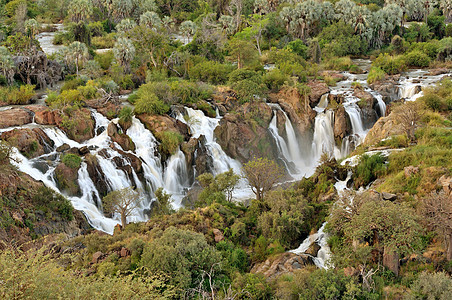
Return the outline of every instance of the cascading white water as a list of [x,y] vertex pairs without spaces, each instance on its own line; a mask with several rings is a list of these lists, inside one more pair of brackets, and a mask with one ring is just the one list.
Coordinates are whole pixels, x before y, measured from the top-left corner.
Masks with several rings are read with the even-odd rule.
[[182,189],[189,187],[188,177],[188,173],[185,155],[183,153],[180,149],[168,159],[166,170],[164,178],[164,185],[166,190],[171,193],[176,194],[182,194]]
[[333,125],[334,119],[334,111],[328,110],[317,114],[314,125],[314,133],[312,146],[314,162],[318,161],[323,153],[327,153],[336,157],[340,157],[340,152],[335,145]]
[[326,222],[322,224],[322,225],[317,232],[308,236],[300,245],[297,249],[292,250],[288,251],[297,254],[305,254],[305,253],[313,243],[317,243],[320,247],[316,257],[313,257],[313,261],[318,268],[326,269],[330,268],[328,264],[331,256],[331,252],[329,247],[327,243],[328,235],[324,230]]
[[186,112],[188,117],[186,121],[181,113],[177,117],[180,121],[186,123],[189,127],[194,138],[198,138],[202,135],[204,135],[206,139],[206,148],[213,160],[213,165],[214,175],[216,175],[227,171],[232,168],[236,174],[241,174],[241,164],[237,160],[233,159],[226,154],[221,147],[215,140],[214,135],[214,129],[218,126],[220,119],[218,118],[210,118],[204,115],[204,113],[200,110],[195,110],[191,108],[185,107]]
[[275,140],[278,149],[278,153],[282,156],[278,157],[285,163],[287,171],[288,170],[290,174],[291,172],[291,167],[288,162],[292,162],[292,157],[291,159],[290,154],[285,140],[279,134],[277,126],[277,115],[274,111],[274,115],[269,125],[269,130],[272,136]]

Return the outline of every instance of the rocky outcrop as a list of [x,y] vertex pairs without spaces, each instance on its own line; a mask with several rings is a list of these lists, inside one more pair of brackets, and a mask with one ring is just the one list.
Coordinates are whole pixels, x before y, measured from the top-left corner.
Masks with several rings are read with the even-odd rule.
[[392,101],[397,100],[398,96],[398,84],[400,77],[400,75],[396,75],[392,76],[387,76],[382,80],[371,84],[370,87],[373,90],[381,94],[383,97],[384,102],[388,103]]
[[33,158],[51,152],[53,148],[54,144],[52,140],[46,135],[42,129],[38,128],[22,128],[20,129],[14,129],[10,131],[5,132],[0,135],[1,139],[6,141],[10,144],[17,148],[23,155],[29,158]]
[[63,163],[59,163],[55,170],[55,177],[58,187],[69,195],[74,196],[80,194],[80,188],[78,184],[78,168],[71,168],[67,166]]
[[85,101],[86,105],[89,107],[96,109],[96,111],[104,116],[109,119],[116,118],[121,110],[122,109],[120,101],[116,100],[117,101],[106,101],[103,99],[92,99],[94,100],[89,100]]
[[13,109],[9,109],[2,111],[0,111],[0,129],[2,128],[6,128],[16,126],[21,126],[32,122],[33,118],[32,114],[28,111],[24,109],[20,108],[11,108]]
[[272,109],[264,103],[254,104],[247,104],[241,106],[236,113],[227,113],[221,120],[218,127],[215,130],[215,135],[218,143],[229,156],[238,159],[242,162],[247,162],[255,156],[259,157],[264,156],[274,158],[275,154],[273,148],[273,140],[268,130],[268,126],[272,117]]
[[[208,154],[206,146],[206,139],[204,135],[202,135],[198,138],[192,138],[187,142],[183,143],[181,146],[181,150],[184,154],[186,158],[188,166],[193,166],[196,170],[196,174],[199,175],[207,172],[212,173],[213,169],[212,170],[213,164],[212,157]],[[190,182],[194,182],[194,170],[192,169],[193,172],[189,172],[189,178]]]
[[337,139],[341,140],[352,133],[352,128],[349,116],[348,115],[345,110],[344,106],[340,105],[335,112],[334,119],[334,135],[335,139]]
[[96,156],[94,155],[89,154],[85,156],[85,162],[87,165],[87,170],[89,175],[95,186],[101,197],[107,195],[108,191],[107,179],[100,166]]
[[188,141],[190,137],[189,130],[188,126],[184,123],[167,115],[156,115],[143,114],[135,116],[146,126],[146,128],[152,132],[155,137],[159,136],[159,133],[171,131],[169,132],[175,132],[181,134],[184,138],[184,140]]
[[135,149],[135,145],[129,136],[119,131],[121,131],[121,130],[117,125],[112,122],[111,121],[108,125],[107,129],[107,133],[113,142],[115,142],[120,145],[123,150],[126,151],[134,151]]
[[325,82],[315,81],[310,81],[306,84],[310,89],[309,99],[310,103],[310,106],[313,108],[318,104],[321,98],[321,96],[329,92],[330,90],[328,86]]
[[389,116],[380,118],[374,125],[367,134],[363,144],[365,146],[375,145],[384,139],[394,135],[400,135],[405,133],[402,127],[398,122],[397,117],[395,113],[391,113]]
[[304,268],[308,266],[314,265],[313,261],[311,256],[305,255],[300,255],[288,252],[285,252],[275,257],[269,258],[265,262],[257,264],[251,269],[251,273],[260,273],[264,275],[269,280],[277,278],[281,275],[294,272],[296,270]]
[[363,116],[363,120],[365,127],[370,126],[376,122],[378,118],[377,110],[378,102],[376,98],[373,95],[366,91],[360,88],[355,88],[353,95],[354,96],[360,99],[361,99],[358,103],[358,104],[361,109],[362,114]]

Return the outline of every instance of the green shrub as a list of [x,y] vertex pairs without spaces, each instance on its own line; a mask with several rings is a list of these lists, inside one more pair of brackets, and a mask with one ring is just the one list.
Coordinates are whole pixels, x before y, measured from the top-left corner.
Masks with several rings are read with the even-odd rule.
[[256,72],[251,70],[245,69],[239,69],[235,70],[229,74],[229,83],[232,84],[233,84],[246,79],[256,80],[256,81],[260,80],[260,75]]
[[332,57],[325,62],[325,68],[332,70],[347,71],[349,70],[352,65],[353,65],[351,60],[350,57]]
[[21,105],[29,103],[32,97],[36,95],[34,91],[35,87],[34,85],[22,85],[19,87],[0,87],[0,101],[6,102],[6,103],[14,105]]
[[355,168],[354,175],[354,181],[355,189],[362,186],[366,186],[377,178],[377,175],[383,170],[384,166],[385,158],[378,154],[369,156],[367,155],[362,155],[358,164]]
[[[81,86],[85,84],[85,82],[82,78],[78,77],[76,78],[74,78],[66,80],[60,90],[61,92],[67,90],[74,90]],[[68,78],[70,77],[65,77]]]
[[236,82],[232,87],[236,93],[238,98],[242,103],[247,102],[252,102],[258,100],[262,100],[262,97],[267,93],[267,87],[263,84],[250,79],[247,79]]
[[304,59],[307,59],[308,57],[308,47],[302,40],[298,39],[288,43],[285,48],[289,49],[290,50],[294,53],[300,56]]
[[386,73],[381,68],[377,67],[371,67],[368,74],[367,81],[368,84],[371,84],[381,80],[385,78]]
[[137,93],[137,99],[135,103],[135,108],[134,112],[137,114],[141,114],[145,113],[162,115],[168,112],[171,107],[163,102],[164,101],[159,100],[157,96],[153,93],[140,92],[141,86]]
[[443,110],[443,105],[441,97],[435,94],[427,93],[429,94],[424,95],[421,99],[425,104],[428,107],[433,110],[438,111]]
[[132,108],[128,106],[124,106],[119,113],[119,124],[124,127],[123,125],[128,124],[129,124],[132,122],[133,112]]
[[108,51],[103,53],[97,54],[94,56],[94,60],[95,60],[98,62],[102,69],[107,70],[109,69],[114,59],[114,56],[113,51]]
[[213,84],[223,84],[227,82],[229,75],[235,68],[232,64],[223,64],[213,61],[205,61],[200,63],[199,63],[194,66],[190,68],[189,73],[190,79],[202,81],[207,82]]
[[82,160],[78,155],[72,154],[71,155],[70,153],[63,156],[62,161],[66,166],[70,168],[77,169],[80,167]]
[[64,219],[71,221],[73,218],[73,209],[72,205],[69,200],[64,197],[48,187],[43,186],[39,187],[36,193],[32,199],[35,204],[42,210],[45,212],[49,211],[49,210],[59,214]]
[[430,57],[426,54],[420,51],[416,50],[405,54],[405,61],[407,65],[417,67],[428,67],[430,63]]
[[380,54],[373,63],[372,66],[378,67],[384,71],[388,74],[392,75],[397,74],[403,72],[406,68],[406,64],[403,56],[390,56],[390,55],[386,53],[384,54]]
[[83,98],[79,91],[77,90],[65,90],[55,98],[54,97],[53,95],[51,98],[46,98],[46,104],[54,108],[60,108],[65,106],[70,105],[80,106],[82,98]]
[[176,132],[168,131],[164,131],[156,134],[156,138],[160,141],[159,148],[159,152],[164,154],[171,155],[175,154],[183,140],[183,136],[180,134]]
[[283,73],[281,70],[276,68],[269,71],[263,76],[263,83],[265,83],[268,89],[274,91],[279,91],[279,90],[285,83],[290,81],[290,77]]

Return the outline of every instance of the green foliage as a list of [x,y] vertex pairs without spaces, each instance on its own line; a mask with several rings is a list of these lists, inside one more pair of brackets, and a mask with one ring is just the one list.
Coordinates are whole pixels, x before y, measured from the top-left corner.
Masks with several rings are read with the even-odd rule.
[[308,47],[302,40],[298,39],[292,41],[287,44],[285,48],[289,49],[291,51],[296,54],[300,56],[304,59],[307,59],[308,57]]
[[213,84],[224,84],[228,80],[229,74],[235,69],[233,65],[227,64],[223,64],[213,61],[205,61],[200,63],[199,63],[194,66],[190,68],[189,73],[190,79],[195,80],[202,81]]
[[374,83],[381,80],[385,78],[386,74],[386,72],[381,69],[382,68],[372,66],[370,70],[369,71],[367,78],[367,83],[370,84]]
[[231,86],[237,94],[238,99],[243,103],[247,102],[262,101],[262,97],[264,97],[267,91],[267,86],[263,84],[253,80],[249,79],[245,79],[237,82]]
[[273,69],[267,72],[266,72],[262,79],[263,81],[266,85],[269,90],[275,91],[279,91],[280,88],[285,84],[289,82],[290,82],[290,77],[285,74],[279,69]]
[[400,73],[406,69],[405,61],[403,56],[390,56],[390,55],[386,53],[384,54],[380,54],[375,60],[372,64],[372,66],[377,67],[381,69],[386,73],[392,75]]
[[154,93],[146,93],[142,88],[144,85],[139,88],[136,94],[137,95],[137,99],[135,103],[135,108],[134,110],[135,114],[141,114],[145,113],[154,114],[158,114],[163,115],[169,111],[170,107],[162,101],[158,99]]
[[19,87],[0,87],[0,101],[3,102],[14,105],[21,105],[28,104],[33,96],[34,97],[36,93],[34,91],[36,85],[22,85]]
[[172,213],[174,213],[174,211],[171,204],[171,195],[166,193],[163,189],[163,188],[159,187],[155,192],[156,199],[156,203],[152,203],[152,208],[151,215],[153,216],[164,215],[168,215]]
[[405,62],[408,66],[419,67],[428,67],[430,63],[430,57],[426,54],[422,52],[416,50],[405,54],[404,58]]
[[183,137],[180,133],[171,131],[161,131],[156,134],[156,138],[160,141],[159,148],[159,152],[165,155],[169,156],[175,154],[179,147],[183,141]]
[[99,64],[103,70],[108,70],[110,67],[114,59],[114,55],[112,51],[108,51],[100,54],[96,54],[94,58]]
[[355,169],[353,176],[354,180],[354,184],[356,188],[363,186],[367,186],[371,182],[375,180],[379,174],[383,171],[384,167],[385,158],[378,154],[369,156],[367,155],[362,155],[358,164]]
[[366,40],[359,35],[356,35],[353,27],[342,22],[333,24],[324,28],[318,36],[319,43],[323,53],[327,56],[333,56],[340,57],[348,55],[355,55],[367,52],[368,45]]
[[211,173],[205,173],[198,176],[197,179],[202,187],[205,189],[200,193],[199,198],[200,203],[197,205],[203,205],[207,204],[209,205],[215,202],[220,202],[226,197],[228,202],[232,201],[232,193],[240,178],[240,176],[234,173],[235,172],[231,169],[223,173],[219,174],[214,177]]
[[133,109],[129,106],[124,106],[119,113],[119,119],[118,123],[120,124],[123,129],[130,127],[131,123],[132,123],[133,113]]
[[328,69],[342,71],[346,71],[350,70],[351,66],[353,65],[351,60],[350,57],[331,57],[324,63],[326,68]]
[[72,154],[68,153],[70,154],[65,154],[62,159],[62,161],[66,166],[70,168],[77,169],[80,167],[82,160],[78,155]]
[[452,296],[452,280],[450,276],[445,273],[440,272],[436,273],[432,273],[422,272],[416,280],[411,286],[411,290],[409,295],[406,299],[450,299]]
[[435,111],[444,112],[448,112],[452,111],[452,79],[449,78],[445,78],[437,84],[437,86],[424,90],[424,96],[419,99],[419,100],[424,102],[427,107]]
[[69,221],[73,220],[73,208],[69,200],[64,197],[48,187],[43,186],[39,187],[32,199],[32,200],[39,209],[45,212],[50,211],[59,215],[65,220]]
[[221,254],[206,242],[205,237],[201,234],[186,230],[177,229],[174,227],[169,227],[157,238],[148,243],[143,252],[140,264],[148,269],[152,272],[163,272],[171,277],[170,283],[183,290],[192,287],[196,287],[196,281],[199,280],[204,271],[209,273],[212,268],[216,268],[215,264],[221,260]]

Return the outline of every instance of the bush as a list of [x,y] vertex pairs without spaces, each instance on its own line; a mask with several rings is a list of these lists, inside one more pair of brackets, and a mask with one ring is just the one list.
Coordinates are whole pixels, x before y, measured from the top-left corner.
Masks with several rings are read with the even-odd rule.
[[140,93],[141,86],[137,93],[137,99],[135,103],[135,108],[134,112],[137,114],[149,113],[150,114],[158,114],[162,115],[168,112],[171,107],[163,102],[164,101],[159,100],[157,96],[153,93]]
[[381,80],[385,78],[386,73],[381,68],[377,67],[371,67],[368,74],[367,81],[368,84],[371,84]]
[[350,69],[353,64],[350,58],[351,57],[332,57],[325,62],[325,68],[332,70],[345,71],[351,70]]
[[430,63],[430,57],[426,54],[420,51],[416,50],[405,54],[404,58],[406,63],[408,66],[421,67],[428,67]]
[[0,87],[0,101],[6,102],[6,103],[14,105],[20,105],[27,104],[35,94],[34,89],[35,89],[35,85],[22,85],[18,88],[14,87]]
[[237,94],[238,99],[243,103],[246,102],[250,102],[258,100],[262,100],[262,97],[267,93],[267,87],[263,84],[250,79],[246,79],[235,83],[231,86]]
[[298,39],[288,43],[285,48],[290,50],[294,53],[300,56],[304,59],[307,59],[308,57],[308,47],[302,40]]
[[403,72],[406,68],[404,58],[403,56],[391,56],[386,53],[384,54],[380,54],[373,63],[372,66],[377,67],[378,67],[388,74],[392,75],[397,74]]
[[119,113],[119,119],[118,123],[121,125],[123,129],[126,128],[130,127],[130,126],[132,122],[133,114],[133,110],[131,107],[127,106],[124,106]]
[[369,156],[367,155],[362,155],[358,164],[355,168],[354,174],[354,183],[356,189],[362,186],[366,186],[377,178],[377,175],[383,170],[384,166],[385,158],[378,154]]
[[98,62],[102,69],[107,70],[109,69],[114,59],[114,55],[112,51],[108,51],[103,53],[97,54],[95,55],[94,60],[96,60]]
[[79,91],[77,90],[64,90],[62,93],[55,98],[54,96],[51,97],[46,99],[46,104],[54,108],[58,107],[60,108],[65,106],[70,105],[80,106],[82,98],[83,98]]
[[63,156],[62,161],[66,166],[70,168],[77,169],[80,167],[82,160],[78,155],[72,154],[67,154]]
[[175,154],[183,140],[183,136],[180,134],[176,132],[168,131],[163,131],[156,134],[156,138],[160,141],[159,148],[159,152],[163,154],[165,154],[169,156]]
[[246,79],[256,80],[256,81],[260,80],[260,75],[256,72],[251,70],[245,69],[239,69],[235,70],[229,74],[229,83],[232,84],[233,84]]
[[189,72],[190,79],[202,81],[207,82],[213,84],[223,84],[227,82],[229,74],[236,68],[230,64],[223,64],[213,61],[206,61],[197,64],[190,69]]
[[267,88],[270,90],[275,91],[279,91],[279,90],[285,83],[290,81],[290,77],[285,74],[279,69],[273,69],[269,71],[263,76],[263,83],[266,84]]
[[69,200],[47,187],[43,186],[39,187],[36,193],[32,199],[35,204],[42,210],[45,212],[49,211],[49,210],[59,214],[64,219],[69,221],[73,220],[73,209],[72,205]]

